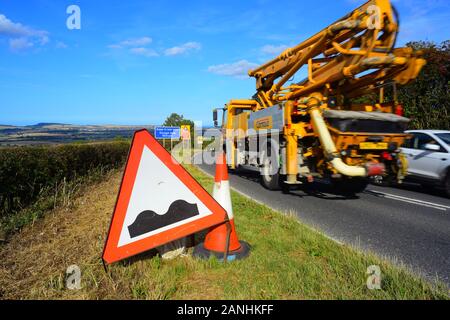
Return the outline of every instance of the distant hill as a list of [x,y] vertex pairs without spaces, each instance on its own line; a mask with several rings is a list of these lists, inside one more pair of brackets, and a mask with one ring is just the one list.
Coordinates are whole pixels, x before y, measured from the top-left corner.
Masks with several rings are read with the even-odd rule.
[[129,125],[77,125],[46,122],[42,122],[33,125],[21,126],[0,126],[0,146],[5,145],[30,145],[53,144],[58,144],[74,142],[89,141],[99,141],[112,140],[120,138],[130,139],[133,135],[135,131],[144,128],[149,130],[153,130],[154,125],[145,125],[141,126]]
[[64,126],[69,124],[55,123],[38,123],[34,125],[29,125],[26,127],[39,127],[52,126],[57,125]]

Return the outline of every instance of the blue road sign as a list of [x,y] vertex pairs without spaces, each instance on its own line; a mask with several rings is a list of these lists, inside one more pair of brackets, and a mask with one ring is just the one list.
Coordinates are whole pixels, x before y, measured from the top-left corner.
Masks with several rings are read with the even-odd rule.
[[180,127],[155,127],[154,133],[154,137],[157,139],[180,139]]

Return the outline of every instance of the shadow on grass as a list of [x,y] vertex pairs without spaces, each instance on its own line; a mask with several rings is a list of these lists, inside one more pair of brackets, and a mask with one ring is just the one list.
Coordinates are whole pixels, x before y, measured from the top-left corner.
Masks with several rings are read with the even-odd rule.
[[119,262],[118,261],[118,265],[125,266],[125,267],[130,266],[140,261],[145,260],[151,259],[158,255],[159,255],[157,249],[152,249],[136,255],[123,260]]

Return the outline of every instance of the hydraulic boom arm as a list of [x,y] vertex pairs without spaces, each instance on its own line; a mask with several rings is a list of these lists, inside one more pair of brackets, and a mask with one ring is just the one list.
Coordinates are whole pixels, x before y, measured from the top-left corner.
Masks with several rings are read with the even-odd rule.
[[[405,84],[416,77],[426,62],[422,59],[410,48],[394,48],[399,28],[398,16],[395,8],[391,5],[389,0],[371,0],[365,4],[302,43],[286,50],[276,58],[249,72],[249,75],[257,79],[257,100],[262,108],[269,107],[281,101],[292,100],[318,91],[326,95],[344,95],[348,97],[354,97],[362,95],[375,89],[386,80],[393,80],[398,83]],[[303,67],[308,67],[308,78],[296,84],[286,85],[296,72]]]

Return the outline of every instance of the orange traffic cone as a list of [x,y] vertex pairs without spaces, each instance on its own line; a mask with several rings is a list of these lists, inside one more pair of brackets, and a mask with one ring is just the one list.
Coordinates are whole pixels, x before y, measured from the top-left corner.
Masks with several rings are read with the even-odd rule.
[[228,171],[225,154],[223,153],[218,156],[216,163],[216,169],[215,182],[213,192],[214,199],[226,210],[228,217],[228,221],[217,226],[210,228],[205,238],[204,242],[196,246],[193,255],[200,258],[208,258],[213,255],[220,259],[229,260],[241,259],[249,255],[250,248],[249,244],[243,241],[239,241],[235,229],[233,212],[230,191],[230,187],[228,179]]

